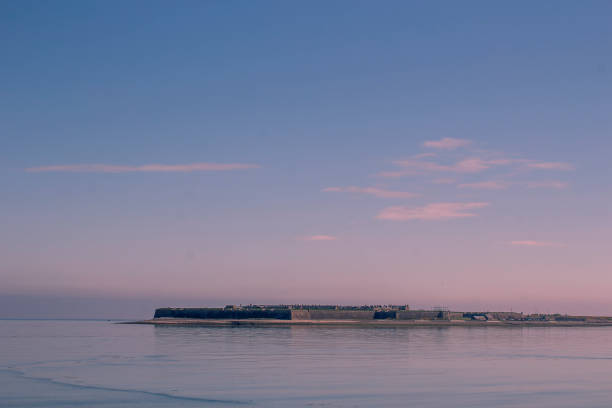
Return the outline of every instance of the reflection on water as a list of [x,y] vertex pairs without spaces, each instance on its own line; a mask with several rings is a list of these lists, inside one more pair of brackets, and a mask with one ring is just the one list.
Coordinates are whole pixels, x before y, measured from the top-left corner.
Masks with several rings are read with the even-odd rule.
[[246,327],[163,327],[120,325],[104,322],[62,321],[0,321],[0,384],[11,384],[0,388],[0,405],[28,407],[41,406],[83,406],[96,401],[109,407],[136,406],[180,407],[185,406],[237,406],[245,404],[266,407],[375,407],[609,407],[612,400],[612,328],[481,328],[345,328],[299,327],[260,328]]

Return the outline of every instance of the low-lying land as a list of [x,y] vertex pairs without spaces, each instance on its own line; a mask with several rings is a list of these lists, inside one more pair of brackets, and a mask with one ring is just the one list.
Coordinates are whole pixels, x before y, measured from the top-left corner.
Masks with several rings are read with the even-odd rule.
[[442,308],[430,310],[411,310],[408,306],[382,305],[348,306],[320,305],[258,305],[238,306],[231,305],[221,308],[161,308],[156,310],[153,319],[129,323],[175,326],[288,326],[309,326],[318,325],[322,326],[399,327],[432,326],[560,326],[571,327],[590,326],[612,326],[612,317],[600,316],[573,316],[557,314],[526,314],[515,312],[457,312]]
[[375,327],[379,328],[402,327],[450,327],[454,326],[467,327],[521,327],[525,326],[532,327],[583,327],[612,326],[612,321],[510,321],[448,320],[406,320],[402,321],[396,320],[290,320],[268,319],[197,319],[175,318],[157,318],[148,320],[132,322],[127,324],[149,324],[159,326],[192,326],[215,327],[240,326],[253,327],[309,326],[342,327]]

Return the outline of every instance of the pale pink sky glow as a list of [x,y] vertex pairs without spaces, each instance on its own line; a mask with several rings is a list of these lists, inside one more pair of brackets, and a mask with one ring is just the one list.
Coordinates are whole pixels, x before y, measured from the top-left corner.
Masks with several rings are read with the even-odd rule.
[[407,192],[403,191],[394,191],[373,187],[357,187],[351,186],[349,187],[329,187],[322,190],[324,192],[338,192],[359,193],[372,195],[381,198],[412,198],[420,195],[416,193]]
[[419,207],[393,206],[383,209],[376,217],[380,219],[398,221],[417,220],[434,220],[473,217],[477,215],[467,211],[486,207],[490,203],[482,202],[469,202],[467,203],[434,203]]
[[337,239],[337,237],[329,235],[311,235],[313,236],[308,236],[303,238],[304,240],[309,241],[332,241]]
[[260,165],[240,163],[212,163],[203,162],[197,163],[167,165],[163,164],[150,164],[137,166],[98,164],[55,165],[25,168],[29,172],[85,172],[108,173],[141,172],[183,172],[206,171],[224,171],[256,168]]
[[510,244],[516,246],[542,247],[559,247],[564,246],[563,244],[559,243],[542,241],[526,240],[520,240],[518,241],[511,241]]
[[425,141],[423,144],[424,147],[440,149],[452,150],[460,147],[465,146],[471,143],[469,140],[446,137],[439,140],[429,141]]
[[[373,167],[360,175],[360,163],[344,164],[355,167],[342,176],[324,173],[304,171],[298,178],[306,182],[300,194],[298,179],[291,179],[295,202],[281,194],[261,207],[253,198],[264,201],[274,173],[253,172],[263,185],[251,185],[252,178],[243,182],[244,172],[233,175],[239,184],[230,184],[218,177],[205,177],[206,187],[199,194],[191,178],[182,177],[182,189],[198,199],[186,203],[173,187],[174,177],[148,177],[146,182],[162,186],[154,195],[164,197],[163,205],[144,197],[137,208],[109,222],[99,224],[93,211],[99,196],[93,194],[87,207],[72,207],[70,213],[57,206],[48,216],[56,217],[69,226],[75,212],[83,212],[73,233],[83,238],[83,246],[66,235],[56,247],[52,235],[42,236],[34,225],[23,241],[40,236],[41,256],[32,268],[51,272],[36,278],[19,272],[19,262],[13,259],[9,279],[14,290],[24,290],[51,276],[44,284],[45,289],[78,293],[85,291],[147,295],[161,293],[211,298],[223,296],[222,304],[257,300],[264,302],[284,301],[343,302],[375,302],[381,299],[431,306],[441,301],[460,307],[456,302],[485,301],[484,291],[489,294],[489,302],[498,299],[495,283],[487,284],[491,269],[510,277],[519,265],[524,276],[508,283],[507,299],[516,299],[532,287],[524,287],[525,275],[547,281],[546,270],[572,272],[572,253],[553,250],[564,245],[547,241],[523,240],[509,241],[509,237],[535,237],[544,230],[553,235],[560,228],[551,203],[537,225],[511,221],[529,216],[544,204],[530,199],[546,200],[546,189],[556,189],[555,196],[563,194],[567,181],[543,178],[543,172],[571,169],[561,161],[542,161],[519,158],[513,153],[481,149],[470,145],[463,149],[439,148],[434,152],[421,152],[415,140],[415,150],[399,152],[404,159],[390,162],[397,166],[377,174],[387,179],[374,183],[367,176],[382,168]],[[116,173],[139,172],[148,174],[251,169],[260,166],[237,161],[232,163],[187,162],[176,164],[117,165],[109,164],[83,164],[31,167],[25,170],[31,173],[52,172]],[[107,186],[125,194],[134,194],[134,179],[120,177]],[[209,281],[218,271],[228,271],[240,277],[240,282]],[[52,181],[69,193],[75,179],[55,177]],[[94,233],[102,237],[98,247],[84,246]],[[339,194],[373,197],[367,200],[340,200]],[[185,279],[168,282],[168,270]],[[310,231],[342,231],[342,237],[331,233],[306,234]],[[565,257],[566,268],[548,254]],[[504,191],[509,188],[543,189],[539,191]],[[183,211],[192,211],[189,220],[179,217]],[[374,158],[383,166],[387,156]],[[375,271],[387,279],[381,281],[371,272]],[[88,190],[81,199],[84,203],[92,192]],[[261,160],[254,157],[243,161],[256,163]],[[406,247],[415,252],[406,259]],[[275,184],[270,191],[284,192]],[[176,208],[177,218],[166,209]],[[380,200],[396,200],[380,206]],[[571,240],[559,234],[559,241]],[[416,287],[406,283],[420,281]],[[128,248],[131,258],[125,262]],[[115,274],[112,281],[104,277]],[[63,201],[67,209],[71,201]]]
[[[507,237],[536,236],[544,230],[551,234],[559,231],[557,219],[540,214],[541,226],[508,221],[530,215],[540,204],[531,205],[530,198],[545,199],[548,189],[560,190],[567,186],[566,180],[542,179],[542,172],[571,169],[561,161],[541,161],[518,158],[507,153],[469,146],[464,149],[439,149],[434,152],[405,151],[389,170],[377,174],[387,178],[371,185],[368,175],[375,167],[360,175],[358,162],[346,176],[333,175],[334,184],[328,186],[328,174],[303,172],[300,177],[308,182],[301,193],[293,189],[299,201],[291,205],[283,195],[267,202],[266,206],[253,205],[252,197],[263,199],[261,186],[250,185],[250,178],[264,172],[248,173],[249,181],[242,182],[245,173],[235,173],[237,189],[229,188],[226,179],[206,177],[206,188],[199,193],[191,178],[180,177],[183,191],[177,196],[173,177],[148,177],[146,182],[166,187],[156,190],[155,197],[164,197],[163,205],[144,197],[137,209],[106,223],[99,223],[92,212],[100,196],[88,190],[80,200],[92,199],[88,206],[70,207],[70,201],[63,202],[70,213],[57,206],[48,214],[69,225],[75,214],[83,213],[73,227],[83,244],[66,235],[57,246],[51,235],[42,236],[34,225],[23,240],[39,239],[41,249],[29,275],[20,272],[18,258],[10,259],[8,280],[13,291],[26,291],[43,286],[45,291],[71,293],[103,293],[145,296],[162,293],[170,295],[219,300],[220,304],[239,302],[371,303],[383,300],[429,306],[442,302],[459,308],[470,302],[494,302],[502,299],[488,279],[491,269],[511,278],[519,265],[523,274],[521,279],[504,278],[508,285],[502,301],[512,305],[533,286],[524,286],[525,276],[547,282],[547,271],[554,269],[556,276],[568,276],[576,265],[572,253],[554,250],[565,245],[554,242],[529,240],[510,241]],[[229,163],[189,162],[182,164],[149,164],[141,165],[83,164],[31,167],[26,169],[28,173],[58,172],[89,173],[171,173],[234,170],[257,168],[257,157]],[[125,194],[134,194],[134,179],[120,176],[107,186]],[[318,190],[321,198],[331,193],[369,196],[376,200],[327,200],[316,203]],[[227,270],[240,278],[238,282],[211,281],[210,277]],[[54,177],[52,181],[69,193],[75,178]],[[523,195],[505,190],[510,187],[540,189]],[[97,247],[84,245],[94,234],[101,237]],[[342,236],[326,233],[307,235],[306,231],[342,231]],[[184,278],[167,282],[169,270]],[[197,200],[175,201],[186,192]],[[397,200],[391,204],[375,206],[381,200]],[[260,181],[269,187],[271,172]],[[180,217],[183,211],[192,211],[189,220]],[[177,216],[169,215],[168,208],[175,208]],[[406,259],[406,248],[413,250],[411,257]],[[37,270],[45,270],[45,275],[35,276]],[[571,240],[559,233],[559,241]],[[541,293],[531,296],[541,300]],[[415,287],[407,283],[419,281]]]

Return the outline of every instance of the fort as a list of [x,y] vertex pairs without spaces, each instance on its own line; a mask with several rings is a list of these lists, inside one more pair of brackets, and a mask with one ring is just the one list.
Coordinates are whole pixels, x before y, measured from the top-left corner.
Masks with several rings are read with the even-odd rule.
[[305,325],[352,325],[381,327],[386,326],[427,326],[514,325],[533,326],[550,325],[573,326],[603,326],[612,325],[612,317],[600,316],[575,316],[556,314],[527,314],[516,312],[464,312],[452,311],[444,307],[433,308],[429,310],[413,310],[407,305],[371,305],[351,306],[329,305],[231,305],[215,308],[156,308],[153,319],[133,323],[161,325],[197,325],[206,326],[247,325],[252,326]]

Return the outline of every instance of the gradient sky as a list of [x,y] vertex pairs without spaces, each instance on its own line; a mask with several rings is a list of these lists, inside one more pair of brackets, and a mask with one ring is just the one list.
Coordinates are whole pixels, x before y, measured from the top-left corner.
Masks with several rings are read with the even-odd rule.
[[612,7],[611,1],[499,2],[218,1],[206,2],[3,1],[0,7],[0,293],[3,316],[109,316],[103,311],[111,305],[172,306],[238,303],[406,303],[415,307],[448,306],[453,308],[612,314],[611,185],[612,121]]

